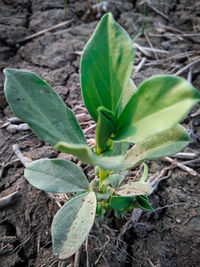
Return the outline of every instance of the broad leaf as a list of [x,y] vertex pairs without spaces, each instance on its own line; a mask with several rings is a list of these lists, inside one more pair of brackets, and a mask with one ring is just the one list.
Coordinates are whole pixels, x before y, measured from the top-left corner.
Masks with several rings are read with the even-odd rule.
[[102,156],[97,156],[88,145],[72,145],[65,142],[59,142],[54,148],[62,152],[75,155],[77,157],[84,163],[93,165],[97,165],[103,168],[104,169],[114,169],[118,168],[122,165],[123,161],[123,157],[121,156]]
[[5,69],[4,72],[6,76],[5,87],[5,94],[8,102],[16,116],[18,117],[28,124],[35,134],[45,141],[53,145],[54,145],[60,141],[64,141],[75,144],[87,144],[86,140],[73,112],[69,109],[55,91],[44,81],[32,72],[13,69]]
[[128,208],[133,202],[134,201],[133,197],[128,197],[118,196],[114,196],[110,198],[110,202],[109,203],[112,208],[117,209],[119,210]]
[[85,240],[91,229],[93,225],[95,216],[96,208],[96,198],[94,192],[88,192],[90,193],[85,193],[78,196],[74,198],[69,201],[59,210],[54,218],[52,225],[52,229],[53,249],[55,255],[58,255],[59,260],[63,260],[73,255],[80,247]]
[[162,157],[174,154],[180,151],[188,144],[189,140],[189,135],[185,129],[181,125],[177,125],[172,128],[168,130],[162,132],[151,136],[147,138],[141,142],[138,142],[132,149],[127,152],[125,156],[124,167],[125,169],[128,168],[137,166],[142,162],[145,160],[153,159]]
[[89,186],[88,180],[82,170],[77,166],[73,163],[69,161],[61,159],[41,159],[30,163],[27,166],[24,174],[27,180],[34,186],[44,191],[56,193],[64,193],[79,192],[88,190]]
[[97,122],[98,115],[97,108],[103,106],[112,112],[116,115],[122,96],[123,91],[128,84],[133,65],[134,57],[133,45],[132,41],[124,29],[119,24],[115,22],[111,14],[104,15],[84,49],[81,60],[81,82],[82,92],[85,104],[92,118]]
[[181,78],[173,76],[155,76],[143,82],[129,101],[119,118],[117,125],[115,141],[127,141],[137,143],[154,134],[161,132],[170,128],[182,120],[192,106],[200,100],[200,93],[188,82]]
[[124,185],[117,189],[117,194],[121,196],[130,196],[135,195],[133,196],[142,195],[147,195],[151,193],[152,192],[152,188],[150,184],[146,182],[141,182],[141,181],[139,182],[131,182]]
[[114,130],[114,120],[113,113],[102,106],[98,108],[98,118],[96,130],[96,138],[97,150],[98,152],[102,152],[105,148],[107,142]]

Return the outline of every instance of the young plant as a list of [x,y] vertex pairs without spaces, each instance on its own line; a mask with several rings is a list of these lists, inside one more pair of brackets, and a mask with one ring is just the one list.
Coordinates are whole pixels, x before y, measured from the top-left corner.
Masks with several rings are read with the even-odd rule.
[[[70,199],[56,214],[52,225],[52,236],[54,253],[60,259],[66,259],[75,253],[80,247],[86,238],[94,222],[95,214],[103,216],[105,212],[113,210],[116,216],[121,216],[131,209],[138,207],[145,209],[152,209],[147,197],[153,190],[147,181],[148,173],[148,167],[144,163],[144,172],[140,181],[122,184],[129,169],[137,166],[147,160],[157,158],[176,153],[185,147],[189,141],[189,136],[187,132],[179,123],[194,104],[200,100],[200,93],[189,83],[181,78],[173,76],[154,76],[146,80],[136,89],[130,77],[133,67],[134,57],[133,42],[122,27],[115,22],[111,14],[106,14],[102,18],[92,36],[86,45],[82,54],[80,71],[82,92],[84,103],[93,120],[97,123],[96,130],[96,145],[92,148],[88,146],[86,139],[74,114],[65,104],[53,89],[44,81],[35,74],[31,72],[12,69],[6,69],[5,94],[8,102],[15,114],[29,125],[33,132],[43,140],[54,146],[56,150],[74,155],[84,163],[96,166],[96,174],[97,178],[90,183],[81,169],[72,162],[61,159],[39,159],[27,165],[24,175],[33,186],[45,191],[55,193],[77,193],[75,197]],[[135,143],[129,151],[128,148],[131,143]]]

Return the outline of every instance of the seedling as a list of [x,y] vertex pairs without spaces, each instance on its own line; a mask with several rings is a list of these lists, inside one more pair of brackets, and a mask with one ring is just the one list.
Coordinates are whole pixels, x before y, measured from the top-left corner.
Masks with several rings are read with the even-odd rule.
[[[115,22],[111,14],[106,14],[102,18],[92,36],[86,45],[82,54],[80,70],[82,93],[85,105],[93,120],[97,123],[96,132],[96,147],[89,147],[81,128],[74,114],[65,104],[53,89],[44,81],[35,74],[31,72],[12,69],[6,69],[5,94],[8,102],[15,114],[29,125],[33,132],[43,140],[54,146],[56,150],[74,155],[82,162],[96,166],[96,179],[90,183],[81,169],[72,162],[61,159],[39,159],[27,165],[24,175],[33,186],[45,191],[55,193],[78,193],[72,198],[56,213],[52,226],[53,253],[60,259],[66,259],[75,253],[81,246],[93,226],[95,214],[102,216],[107,212],[113,210],[116,216],[121,216],[135,207],[140,207],[148,210],[152,209],[147,196],[153,191],[147,180],[148,174],[148,167],[144,163],[144,172],[140,181],[123,183],[129,169],[137,166],[147,160],[157,158],[176,153],[184,148],[189,143],[189,137],[187,132],[179,123],[194,104],[200,100],[200,93],[189,83],[182,78],[171,76],[154,76],[146,80],[136,89],[130,77],[133,67],[134,57],[133,42],[122,27]],[[129,151],[128,148],[131,143],[135,144]]]

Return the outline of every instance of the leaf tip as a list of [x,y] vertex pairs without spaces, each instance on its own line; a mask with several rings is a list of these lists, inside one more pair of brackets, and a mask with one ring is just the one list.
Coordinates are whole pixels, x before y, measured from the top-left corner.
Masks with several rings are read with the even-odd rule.
[[6,76],[14,74],[14,73],[19,71],[19,70],[11,68],[5,68],[3,71],[4,75]]

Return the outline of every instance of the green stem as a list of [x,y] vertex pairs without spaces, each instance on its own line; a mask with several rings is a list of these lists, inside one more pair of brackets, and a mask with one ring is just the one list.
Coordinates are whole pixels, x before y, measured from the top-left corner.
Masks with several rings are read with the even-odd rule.
[[100,190],[102,190],[102,186],[103,182],[107,177],[107,173],[104,169],[100,168],[99,169],[99,180],[100,178],[99,182],[99,186]]

